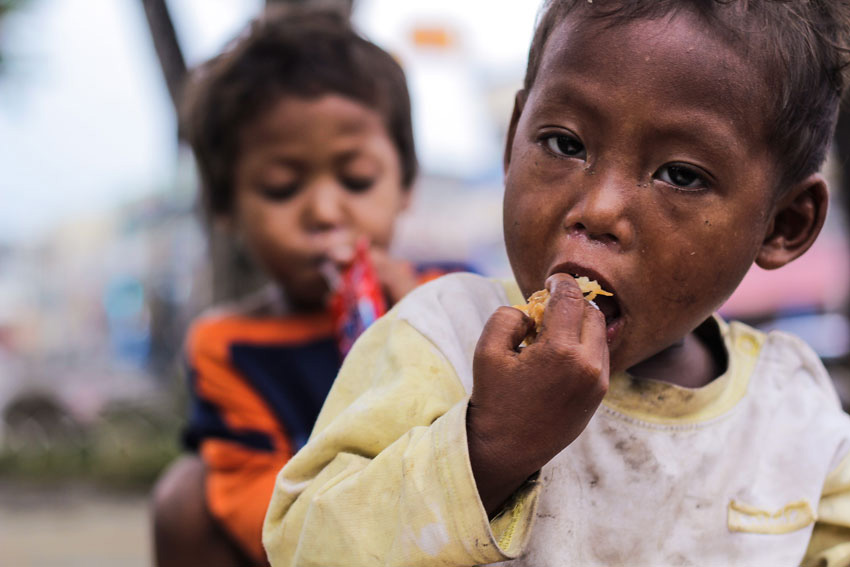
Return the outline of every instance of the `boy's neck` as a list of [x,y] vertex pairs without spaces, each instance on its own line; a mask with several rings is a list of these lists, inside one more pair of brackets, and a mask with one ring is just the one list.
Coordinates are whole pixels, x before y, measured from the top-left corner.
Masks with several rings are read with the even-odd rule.
[[240,311],[248,315],[259,317],[310,316],[324,313],[328,310],[324,303],[309,303],[293,301],[282,287],[274,283],[270,283],[242,301],[242,307]]
[[328,308],[326,302],[305,301],[290,297],[284,288],[275,285],[277,295],[278,315],[281,316],[291,315],[296,316],[309,316],[321,314],[327,312]]
[[709,319],[695,330],[687,335],[679,342],[650,358],[632,367],[627,371],[635,378],[661,381],[688,388],[698,388],[704,386],[725,372],[727,365],[727,357],[725,347],[717,324],[713,319]]

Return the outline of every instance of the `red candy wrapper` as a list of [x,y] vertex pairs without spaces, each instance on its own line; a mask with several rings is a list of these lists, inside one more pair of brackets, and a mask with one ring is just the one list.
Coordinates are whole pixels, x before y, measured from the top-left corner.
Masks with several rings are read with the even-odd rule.
[[357,244],[354,261],[339,276],[336,282],[331,282],[332,292],[330,305],[338,347],[341,355],[345,357],[358,337],[374,322],[387,311],[386,301],[373,264],[370,259],[368,240],[362,239]]

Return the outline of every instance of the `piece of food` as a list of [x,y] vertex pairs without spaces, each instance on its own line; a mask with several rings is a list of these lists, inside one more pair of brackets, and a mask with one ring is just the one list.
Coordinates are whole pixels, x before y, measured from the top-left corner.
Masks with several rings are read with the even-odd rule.
[[[536,339],[542,328],[543,316],[546,307],[550,298],[550,294],[548,290],[545,289],[534,292],[528,299],[528,304],[512,306],[522,311],[534,321],[535,325],[528,335],[525,339],[523,344],[528,345],[532,344]],[[575,279],[586,300],[590,302],[596,307],[593,301],[598,295],[608,296],[612,296],[613,294],[602,289],[596,280],[589,280],[589,278],[582,276]]]

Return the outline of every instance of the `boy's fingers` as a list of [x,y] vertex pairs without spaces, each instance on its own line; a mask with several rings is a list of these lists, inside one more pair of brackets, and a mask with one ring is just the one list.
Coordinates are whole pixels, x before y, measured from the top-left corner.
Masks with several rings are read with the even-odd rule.
[[491,352],[503,352],[507,350],[515,350],[525,338],[533,326],[532,320],[519,310],[512,307],[502,306],[497,309],[486,323],[479,339],[478,348]]
[[550,293],[550,298],[543,316],[543,333],[546,337],[546,342],[557,342],[564,341],[570,344],[575,344],[581,341],[584,313],[585,307],[589,307],[578,285],[571,275],[558,273],[549,277],[546,282],[546,286]]
[[604,359],[607,363],[609,356],[607,342],[607,331],[604,314],[597,309],[585,301],[587,304],[582,318],[581,341],[588,356],[594,360]]
[[370,258],[379,277],[384,276],[390,278],[402,276],[406,276],[415,277],[415,272],[413,266],[410,262],[392,257],[383,249],[372,247],[369,251]]
[[370,254],[378,279],[386,289],[393,303],[397,302],[406,294],[417,286],[417,278],[415,270],[410,262],[393,258],[383,249],[371,247]]

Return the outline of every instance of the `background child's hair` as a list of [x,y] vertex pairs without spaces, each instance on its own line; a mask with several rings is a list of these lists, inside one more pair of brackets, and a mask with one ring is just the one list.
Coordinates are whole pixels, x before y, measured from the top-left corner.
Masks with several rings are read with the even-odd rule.
[[765,116],[766,138],[775,150],[780,168],[780,190],[819,170],[825,159],[833,134],[841,97],[847,82],[845,72],[850,54],[850,3],[845,0],[593,0],[545,0],[530,49],[524,88],[529,91],[535,82],[547,40],[555,28],[576,9],[581,9],[584,17],[606,19],[613,26],[640,19],[652,19],[683,10],[694,13],[738,49],[748,50],[757,63],[764,66],[768,89],[771,94],[769,114]]
[[230,214],[233,201],[233,170],[239,151],[240,136],[245,126],[285,96],[315,98],[328,94],[342,95],[373,109],[382,116],[388,133],[398,152],[401,164],[403,188],[409,188],[415,178],[417,167],[412,130],[409,94],[404,74],[398,63],[386,52],[358,35],[342,12],[327,8],[288,7],[268,10],[220,54],[195,70],[186,89],[181,113],[183,132],[194,150],[202,182],[204,203],[207,213],[213,216]]

